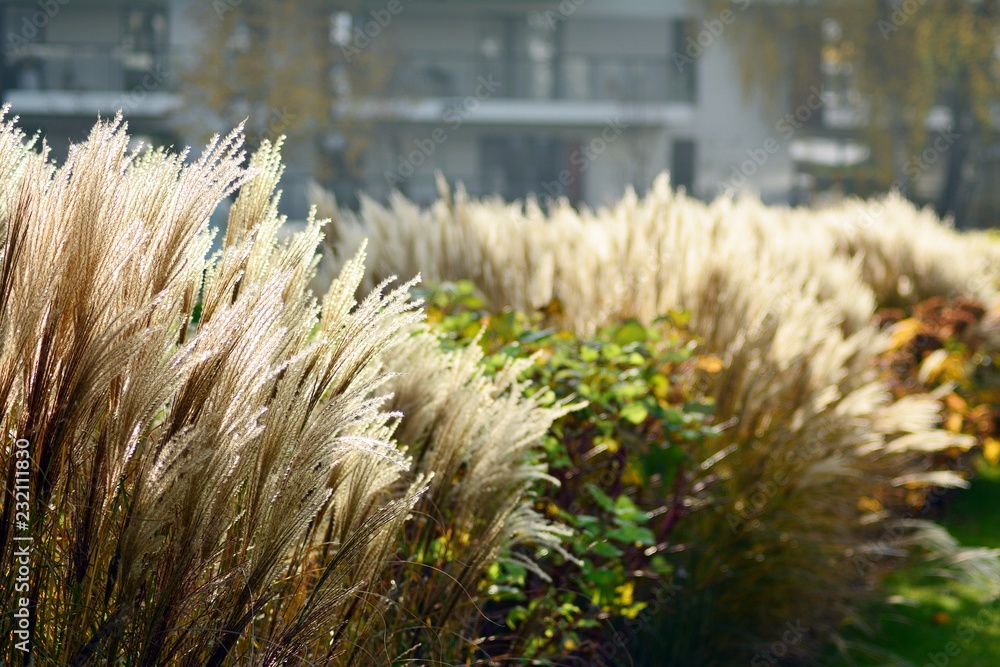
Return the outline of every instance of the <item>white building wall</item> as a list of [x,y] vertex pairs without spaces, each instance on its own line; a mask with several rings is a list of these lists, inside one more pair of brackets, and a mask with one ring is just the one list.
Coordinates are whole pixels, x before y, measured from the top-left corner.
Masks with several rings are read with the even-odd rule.
[[[696,62],[699,67],[697,113],[690,129],[697,142],[698,162],[697,192],[704,198],[713,198],[731,185],[759,193],[767,201],[777,202],[786,200],[792,185],[793,166],[788,150],[790,142],[778,125],[782,116],[765,110],[767,106],[761,99],[747,99],[738,69],[738,57],[730,44],[720,39],[712,44]],[[779,101],[772,107],[784,109],[788,91],[777,90],[771,95]],[[746,176],[746,183],[741,184],[742,176]]]

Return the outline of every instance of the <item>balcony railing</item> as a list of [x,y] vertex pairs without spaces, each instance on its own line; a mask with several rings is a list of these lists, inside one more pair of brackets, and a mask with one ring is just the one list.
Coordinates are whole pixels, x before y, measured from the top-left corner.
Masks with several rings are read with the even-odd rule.
[[[459,183],[471,197],[482,198],[498,195],[508,201],[520,198],[524,198],[533,193],[540,198],[544,198],[548,193],[543,186],[545,181],[533,182],[522,179],[509,179],[496,174],[492,176],[483,172],[468,172],[460,173],[448,171],[444,173],[448,182],[456,187]],[[419,204],[430,204],[441,198],[435,173],[429,171],[416,173],[397,186],[408,198]],[[384,179],[378,178],[366,184],[366,192],[378,196],[387,196],[391,188],[385,185]],[[356,193],[347,191],[338,196],[338,200],[347,198]]]
[[171,90],[173,82],[168,69],[169,58],[163,53],[129,50],[117,45],[57,43],[33,43],[5,53],[7,87],[17,90],[89,92],[123,92],[139,89],[149,92]]
[[545,61],[522,59],[505,59],[489,60],[452,53],[398,53],[393,55],[393,74],[388,93],[395,96],[430,97],[463,97],[475,94],[480,77],[491,77],[500,84],[493,97],[509,99],[595,101],[664,102],[692,102],[694,98],[694,84],[691,67],[680,73],[668,57],[603,56],[584,54],[568,54]]
[[[463,97],[476,94],[482,76],[499,83],[490,96],[505,99],[540,100],[656,102],[690,102],[694,100],[694,85],[690,68],[680,73],[668,58],[569,54],[546,61],[525,59],[479,60],[459,54],[400,53],[387,56],[393,74],[386,94],[398,97]],[[33,43],[5,53],[7,88],[20,90],[90,92],[124,92],[138,89],[165,92],[176,90],[176,83],[170,73],[173,58],[165,52],[128,50],[118,45],[55,43]]]

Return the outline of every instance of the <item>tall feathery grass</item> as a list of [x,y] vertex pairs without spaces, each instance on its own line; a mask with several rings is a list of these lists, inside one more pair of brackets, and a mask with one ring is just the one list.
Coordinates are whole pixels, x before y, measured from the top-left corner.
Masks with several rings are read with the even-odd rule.
[[[555,545],[562,532],[532,512],[526,487],[543,473],[524,456],[564,406],[543,408],[524,396],[513,366],[504,379],[486,380],[471,357],[443,352],[418,326],[422,316],[404,284],[391,289],[385,280],[357,303],[354,297],[365,274],[361,250],[320,300],[307,288],[315,273],[323,225],[311,217],[305,232],[280,243],[276,188],[281,172],[279,145],[266,144],[246,162],[240,131],[212,141],[198,160],[159,149],[131,151],[122,118],[97,124],[86,141],[71,147],[65,165],[51,164],[45,144],[35,146],[0,113],[0,393],[4,436],[0,457],[5,482],[0,527],[4,604],[23,604],[26,622],[3,610],[0,637],[27,640],[34,664],[210,665],[387,664],[413,655],[453,662],[477,661],[474,610],[478,585],[486,568],[519,544]],[[206,222],[218,202],[234,194],[222,251],[209,258],[213,235]],[[416,549],[439,535],[456,542],[463,561],[425,558]],[[29,656],[6,642],[2,659],[12,665]],[[428,646],[436,628],[449,635],[448,646]],[[28,563],[14,555],[31,537]],[[17,441],[28,443],[29,459],[19,455]]]
[[[704,204],[673,192],[663,178],[644,199],[632,193],[609,209],[575,211],[563,201],[546,212],[534,202],[475,201],[442,187],[442,200],[424,210],[396,194],[387,208],[365,199],[360,215],[338,210],[333,200],[317,191],[315,202],[333,221],[331,253],[334,259],[350,255],[363,237],[371,239],[370,284],[386,274],[421,272],[429,281],[473,280],[495,309],[545,310],[551,323],[582,333],[633,317],[647,323],[675,308],[688,311],[702,351],[720,356],[725,366],[704,389],[713,398],[723,435],[714,441],[720,503],[685,518],[678,538],[693,547],[682,559],[682,580],[693,594],[678,597],[662,637],[672,664],[713,664],[720,656],[747,655],[780,640],[787,623],[803,623],[815,638],[832,634],[849,618],[890,561],[922,542],[940,560],[956,557],[955,541],[920,539],[938,533],[893,505],[897,489],[963,485],[957,476],[930,468],[930,453],[951,448],[968,449],[973,440],[939,429],[940,404],[934,395],[894,400],[878,373],[876,361],[891,339],[871,323],[876,304],[914,303],[935,294],[970,294],[995,303],[995,287],[983,278],[994,269],[972,243],[894,196],[877,203],[852,202],[822,211],[768,208],[749,198]],[[996,553],[980,552],[976,562],[996,577]],[[788,653],[806,655],[815,642],[803,641]]]
[[[489,566],[504,558],[545,575],[530,557],[539,549],[562,552],[569,530],[546,520],[535,511],[533,492],[539,483],[555,484],[543,463],[531,463],[531,450],[556,419],[578,406],[562,402],[542,408],[539,395],[525,396],[526,385],[518,379],[531,360],[511,361],[494,374],[485,372],[482,349],[475,345],[451,352],[443,352],[437,336],[422,330],[388,349],[389,366],[406,370],[389,382],[394,396],[389,406],[403,414],[397,438],[410,446],[414,475],[429,480],[427,489],[394,545],[397,553],[405,555],[389,567],[394,601],[369,607],[366,627],[376,630],[359,633],[354,641],[370,655],[385,653],[385,645],[395,646],[395,653],[422,664],[455,664],[455,658],[516,659],[506,648],[515,638],[505,637],[506,628],[489,622],[474,597]],[[461,656],[472,639],[477,648],[469,655]],[[479,643],[489,641],[489,649],[478,649]]]
[[312,197],[322,214],[334,220],[329,236],[333,260],[321,272],[341,263],[367,238],[373,249],[366,286],[387,273],[410,275],[420,272],[431,283],[468,278],[474,280],[494,306],[534,311],[558,299],[561,325],[584,332],[631,317],[649,321],[683,300],[706,279],[702,274],[729,261],[762,267],[767,272],[800,273],[815,280],[821,297],[838,305],[838,315],[850,330],[867,324],[873,296],[881,306],[913,304],[934,296],[970,295],[990,304],[997,299],[997,244],[980,235],[959,234],[894,193],[878,201],[851,200],[823,209],[769,207],[752,198],[721,198],[708,204],[671,191],[667,177],[661,177],[644,199],[631,192],[609,209],[576,211],[565,202],[554,202],[547,212],[535,202],[471,201],[461,189],[454,193],[440,182],[441,199],[425,210],[395,192],[387,208],[363,196],[360,215],[338,208],[333,197],[316,187]]

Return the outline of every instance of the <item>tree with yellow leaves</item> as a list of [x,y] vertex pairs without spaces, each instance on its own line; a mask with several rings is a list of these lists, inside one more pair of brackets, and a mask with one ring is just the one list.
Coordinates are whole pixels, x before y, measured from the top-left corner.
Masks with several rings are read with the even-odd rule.
[[357,0],[214,0],[193,8],[203,36],[184,77],[190,106],[208,112],[210,123],[200,116],[196,121],[202,131],[232,126],[246,119],[247,142],[253,149],[261,140],[287,136],[289,168],[328,184],[337,179],[348,180],[357,175],[357,165],[369,142],[371,122],[338,111],[347,100],[368,98],[384,90],[392,67],[384,51],[369,48],[371,40],[354,21],[360,14]]
[[[992,157],[986,143],[993,137],[1000,68],[1000,2],[996,0],[805,0],[759,1],[713,0],[696,4],[712,15],[728,10],[736,16],[726,33],[743,56],[740,60],[747,91],[772,91],[791,84],[791,107],[796,108],[815,89],[823,89],[856,119],[839,125],[838,136],[862,140],[870,149],[869,169],[874,189],[897,188],[909,195],[933,201],[940,214],[953,214],[961,222],[968,217],[981,218],[983,213],[969,208],[974,188],[981,186]],[[932,171],[939,176],[935,193],[917,191],[919,182]]]

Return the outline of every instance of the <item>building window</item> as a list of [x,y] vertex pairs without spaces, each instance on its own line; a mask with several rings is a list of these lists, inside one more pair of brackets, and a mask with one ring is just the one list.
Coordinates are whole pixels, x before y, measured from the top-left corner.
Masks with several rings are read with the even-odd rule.
[[571,173],[572,169],[568,158],[576,144],[558,138],[535,133],[484,136],[480,142],[482,189],[486,192],[499,195],[508,200],[520,199],[532,194],[542,197],[568,197],[573,203],[579,199],[580,184],[577,176],[560,181],[560,176],[564,171]]
[[688,139],[675,139],[672,144],[671,169],[671,181],[675,189],[683,188],[688,192],[692,192],[694,187],[696,152],[695,141]]
[[696,101],[698,58],[692,58],[688,52],[689,44],[695,43],[696,36],[701,26],[691,20],[686,19],[674,20],[672,26],[673,58],[670,67],[673,75],[670,79],[668,95],[670,100]]
[[158,87],[164,76],[167,68],[167,23],[165,13],[162,9],[127,10],[122,18],[121,61],[123,80],[122,86],[127,89]]
[[526,85],[525,96],[532,99],[552,99],[555,95],[557,52],[557,32],[538,14],[529,14],[525,42],[526,57],[523,62],[526,66],[525,79]]

